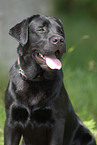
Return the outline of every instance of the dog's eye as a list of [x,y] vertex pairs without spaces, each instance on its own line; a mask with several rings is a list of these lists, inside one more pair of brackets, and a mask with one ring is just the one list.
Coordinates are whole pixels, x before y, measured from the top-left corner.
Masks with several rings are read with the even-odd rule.
[[44,28],[38,28],[37,31],[44,32],[47,30]]

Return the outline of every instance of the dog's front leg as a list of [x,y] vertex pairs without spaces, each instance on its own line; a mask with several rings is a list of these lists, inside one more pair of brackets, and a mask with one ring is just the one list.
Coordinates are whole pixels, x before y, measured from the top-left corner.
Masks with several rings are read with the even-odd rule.
[[20,140],[21,138],[21,134],[18,128],[16,127],[11,127],[8,125],[8,121],[6,119],[4,130],[4,145],[19,145]]
[[51,140],[50,145],[62,145],[63,139],[64,135],[63,137],[64,133],[64,126],[65,120],[61,118],[59,119],[57,119],[54,127],[52,132],[52,136]]

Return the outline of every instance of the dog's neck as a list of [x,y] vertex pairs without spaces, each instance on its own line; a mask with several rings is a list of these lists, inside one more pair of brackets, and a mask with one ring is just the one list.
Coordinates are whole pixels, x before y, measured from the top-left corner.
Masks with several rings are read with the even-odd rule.
[[36,76],[30,80],[26,75],[24,71],[21,67],[20,60],[18,56],[18,63],[19,71],[18,71],[21,77],[24,81],[38,81],[49,80],[53,80],[55,75],[56,75],[56,71],[51,72],[43,71],[43,73],[41,74],[37,74],[37,76]]
[[[19,69],[19,73],[23,80],[29,80],[25,74],[22,68],[21,67],[19,57],[18,58],[18,63]],[[32,80],[35,81],[40,81],[41,80],[41,76],[39,75],[38,75]]]

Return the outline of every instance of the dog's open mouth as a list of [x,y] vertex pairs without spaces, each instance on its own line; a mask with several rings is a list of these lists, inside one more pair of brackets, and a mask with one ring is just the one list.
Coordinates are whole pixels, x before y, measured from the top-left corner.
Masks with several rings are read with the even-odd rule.
[[35,53],[35,56],[38,61],[43,64],[46,65],[51,69],[56,69],[60,70],[62,66],[62,65],[59,59],[60,55],[60,53],[58,49],[54,54],[48,55],[47,56],[43,55],[40,53]]

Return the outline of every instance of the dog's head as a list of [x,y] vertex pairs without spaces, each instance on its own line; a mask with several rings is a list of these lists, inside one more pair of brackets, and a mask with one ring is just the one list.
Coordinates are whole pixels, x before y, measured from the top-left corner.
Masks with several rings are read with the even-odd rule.
[[49,70],[61,69],[61,64],[60,59],[62,55],[66,50],[65,45],[65,39],[63,27],[61,20],[57,19],[53,17],[49,17],[41,15],[33,15],[33,16],[28,18],[17,24],[11,29],[10,30],[9,34],[15,38],[19,43],[18,51],[19,55],[20,58],[21,56],[24,60],[25,58],[25,64],[28,57],[29,56],[30,63],[31,65],[31,61],[35,60],[35,64],[37,64],[44,70]]

